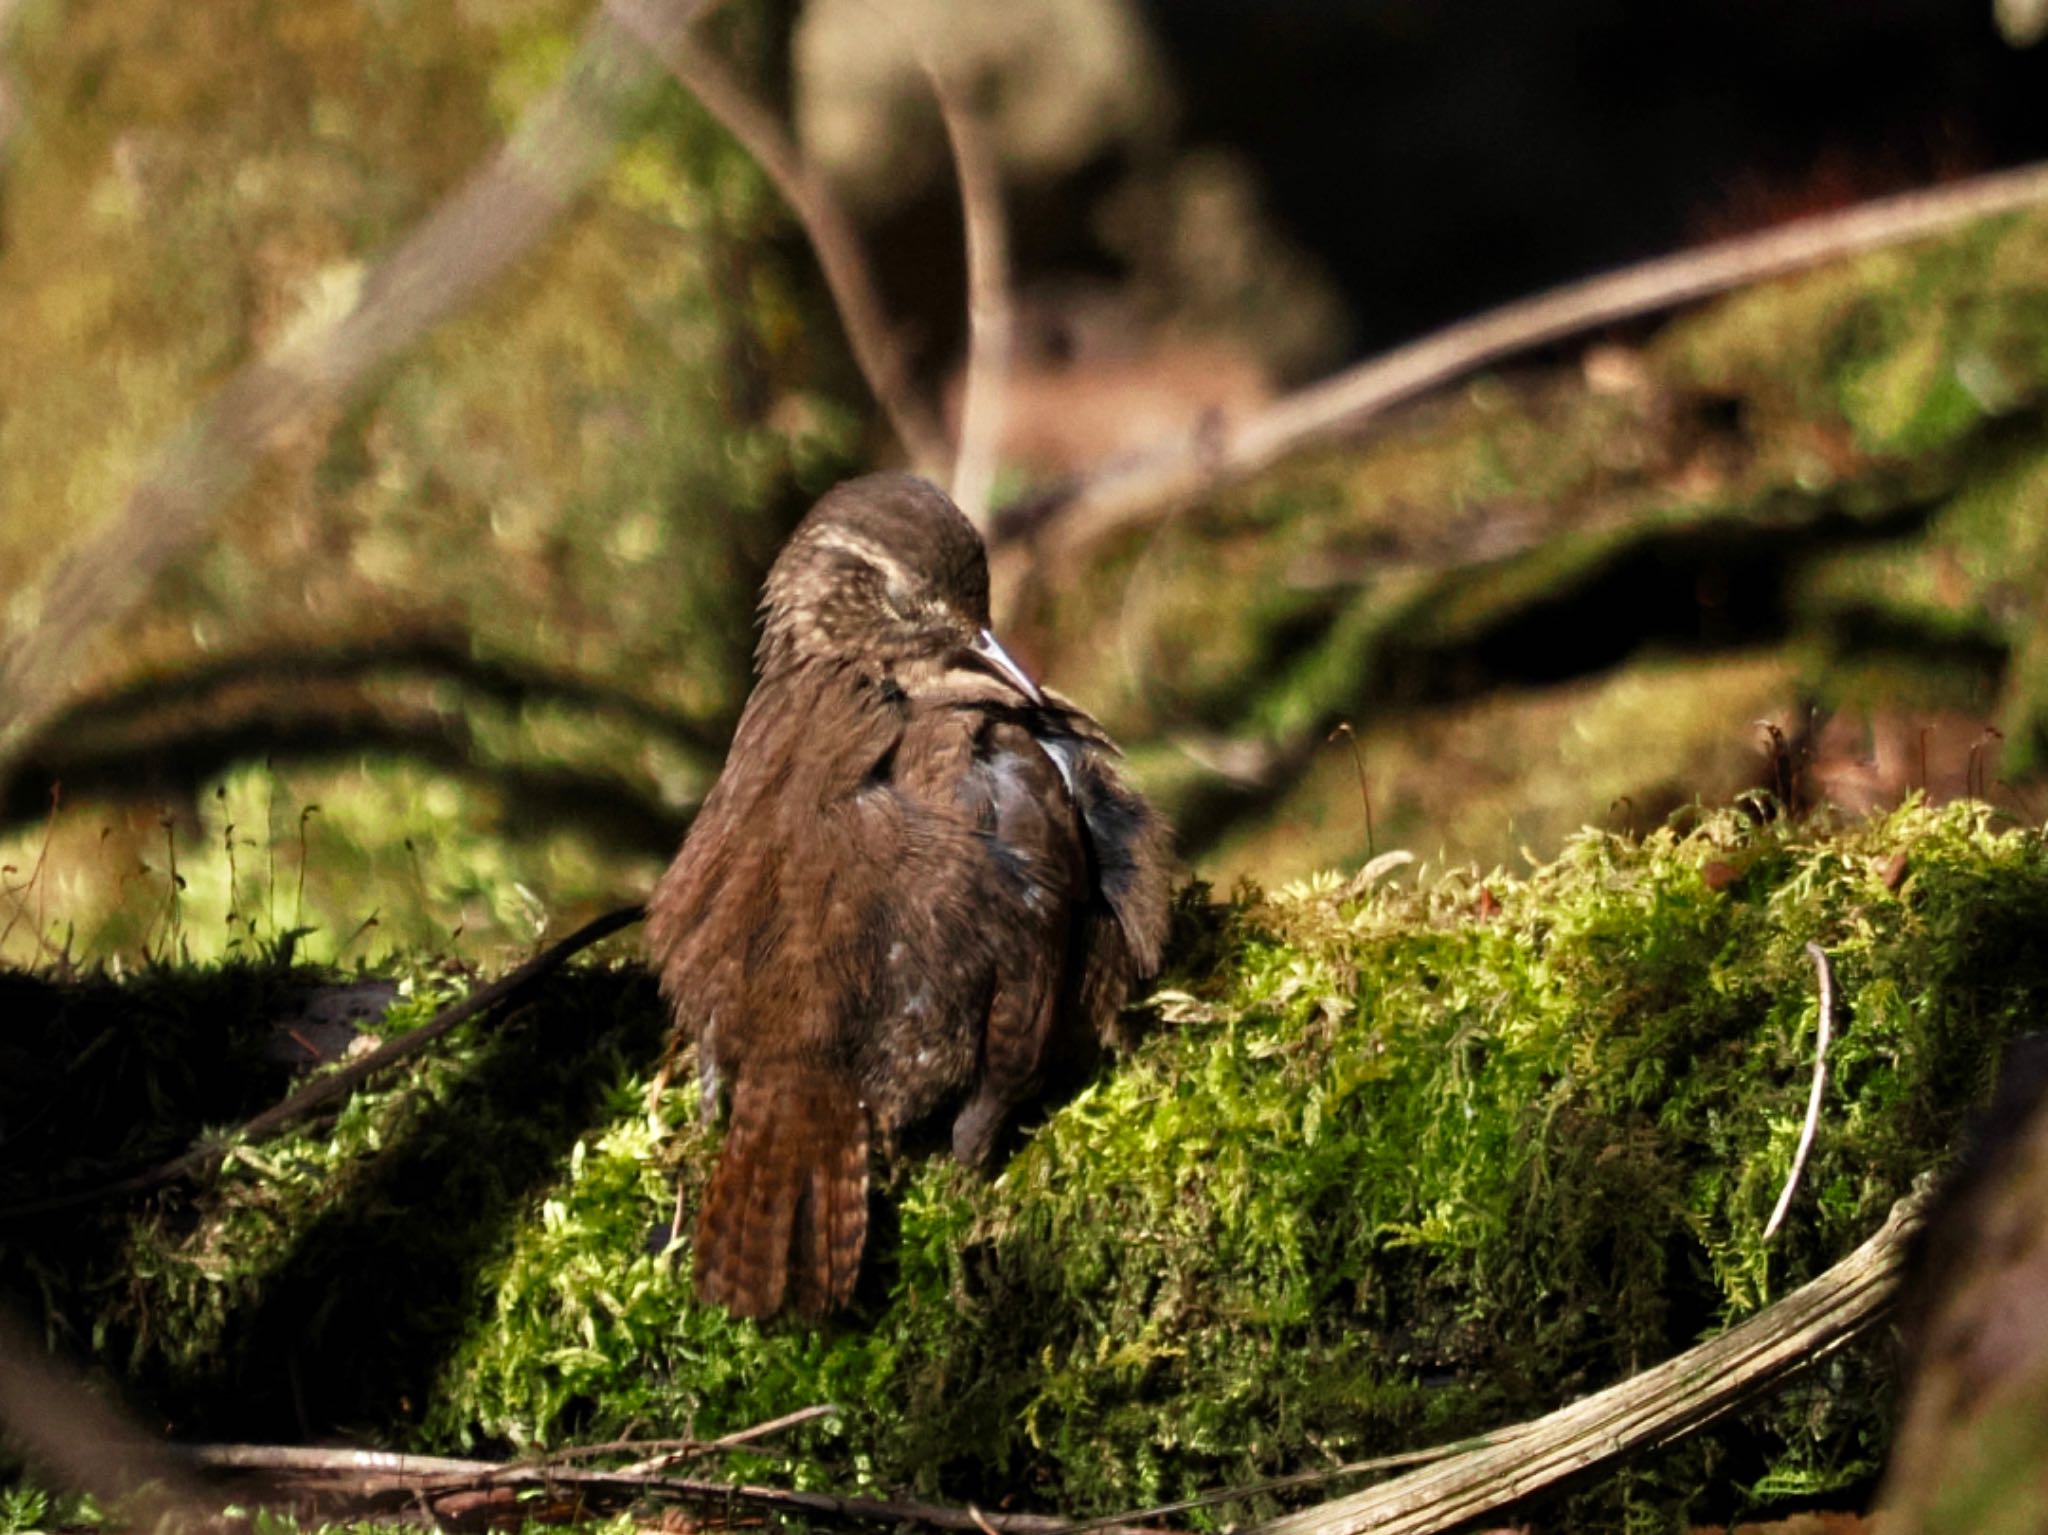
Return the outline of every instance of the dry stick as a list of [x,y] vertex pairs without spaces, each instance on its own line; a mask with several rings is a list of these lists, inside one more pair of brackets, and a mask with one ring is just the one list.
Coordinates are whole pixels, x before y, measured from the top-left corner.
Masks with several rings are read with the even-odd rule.
[[982,121],[962,97],[957,83],[921,51],[918,58],[936,99],[951,149],[960,198],[966,247],[969,333],[968,359],[952,485],[952,498],[977,528],[986,529],[1003,425],[1013,342],[1009,247],[997,165]]
[[1367,838],[1367,861],[1372,861],[1375,855],[1373,820],[1367,775],[1356,731],[1348,721],[1340,721],[1326,739],[1334,742],[1340,735],[1347,741],[1354,764],[1362,797]]
[[570,1466],[575,1460],[636,1450],[668,1449],[672,1452],[618,1470],[595,1472],[600,1476],[645,1478],[677,1460],[751,1447],[763,1438],[841,1410],[828,1402],[799,1410],[711,1440],[625,1441],[571,1447],[534,1461],[502,1462],[347,1448],[245,1444],[204,1444],[180,1448],[176,1453],[192,1464],[208,1470],[262,1470],[354,1476],[420,1490],[440,1492],[532,1481],[550,1475],[579,1476]]
[[1460,322],[1291,395],[1248,419],[1217,431],[1211,425],[1088,478],[1077,490],[1010,524],[996,523],[999,542],[1044,536],[1070,548],[1150,516],[1199,491],[1240,480],[1307,446],[1356,429],[1380,413],[1508,356],[1594,328],[1649,314],[1834,259],[1928,236],[1969,220],[2023,209],[2048,200],[2048,163],[2037,164],[1859,205],[1576,282]]
[[[855,228],[823,177],[802,156],[779,122],[751,98],[718,60],[678,29],[661,36],[648,35],[646,44],[677,79],[761,167],[801,224],[831,294],[857,364],[907,455],[923,473],[938,475],[950,457],[944,432],[910,381],[908,362],[882,307]],[[618,0],[607,2],[629,25],[633,14]]]
[[837,1415],[842,1411],[835,1403],[822,1403],[794,1411],[707,1442],[691,1443],[628,1445],[624,1448],[660,1449],[666,1452],[632,1464],[625,1469],[638,1473],[651,1473],[692,1458],[751,1445],[762,1439],[823,1417]]
[[148,1191],[214,1166],[237,1145],[263,1141],[324,1105],[348,1094],[366,1079],[416,1054],[457,1025],[499,1006],[513,1002],[576,953],[645,916],[645,907],[633,904],[599,916],[502,977],[444,1009],[426,1023],[390,1041],[339,1071],[317,1078],[279,1104],[249,1119],[228,1138],[209,1138],[179,1156],[140,1173],[113,1182],[0,1210],[0,1221],[30,1217]]
[[1916,1194],[1898,1202],[1881,1229],[1846,1259],[1752,1318],[1671,1360],[1560,1410],[1496,1436],[1492,1446],[1456,1455],[1421,1471],[1257,1526],[1257,1535],[1425,1535],[1494,1514],[1570,1477],[1684,1436],[1856,1338],[1881,1318],[1896,1298],[1905,1249],[1921,1217],[1925,1198]]
[[1804,1170],[1816,1135],[1826,1080],[1826,1059],[1830,1042],[1833,989],[1831,970],[1826,954],[1818,944],[1810,942],[1804,948],[1815,964],[1818,977],[1818,1020],[1814,1067],[1805,1120],[1786,1181],[1763,1233],[1763,1240],[1767,1242],[1774,1236],[1785,1216]]
[[442,203],[364,278],[352,306],[339,318],[299,334],[234,374],[162,447],[125,506],[58,562],[44,582],[29,625],[0,638],[0,771],[4,771],[59,710],[68,689],[97,653],[93,640],[115,627],[146,595],[165,567],[196,545],[260,459],[359,389],[371,371],[457,309],[531,248],[612,157],[619,133],[663,84],[663,71],[649,52],[680,36],[695,14],[717,0],[639,0],[630,30],[608,5],[594,13],[560,81],[525,112],[500,150]]
[[[1056,1516],[972,1512],[961,1508],[910,1501],[871,1499],[634,1472],[528,1466],[369,1451],[283,1446],[195,1446],[186,1454],[207,1468],[267,1470],[348,1478],[358,1494],[420,1490],[439,1495],[490,1487],[541,1485],[635,1494],[662,1493],[696,1502],[719,1504],[735,1503],[851,1519],[976,1532],[991,1526],[1002,1535],[1063,1535],[1074,1526]],[[1155,1527],[1113,1524],[1089,1526],[1118,1534],[1169,1535]]]
[[1512,1428],[1495,1435],[1484,1435],[1422,1450],[1404,1452],[1297,1473],[1261,1482],[1208,1492],[1181,1501],[1068,1525],[1062,1535],[1077,1535],[1239,1501],[1275,1492],[1322,1484],[1346,1478],[1437,1463],[1454,1455],[1504,1442],[1519,1430]]

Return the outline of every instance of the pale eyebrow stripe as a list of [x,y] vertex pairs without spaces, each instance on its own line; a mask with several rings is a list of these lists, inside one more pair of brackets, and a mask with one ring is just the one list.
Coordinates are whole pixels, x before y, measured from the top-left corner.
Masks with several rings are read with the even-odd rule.
[[826,528],[813,535],[813,543],[820,548],[850,554],[882,572],[894,584],[909,585],[901,563],[872,541],[839,528]]

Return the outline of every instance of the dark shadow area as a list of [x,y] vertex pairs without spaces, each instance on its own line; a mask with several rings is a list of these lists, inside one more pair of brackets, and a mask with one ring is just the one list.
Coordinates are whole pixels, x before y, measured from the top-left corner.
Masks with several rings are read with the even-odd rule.
[[1457,702],[1500,687],[1543,687],[1615,668],[1646,649],[1694,655],[1784,641],[1801,623],[1793,598],[1809,564],[1853,548],[1904,541],[1919,536],[1940,505],[1915,502],[1874,518],[1831,510],[1763,520],[1732,517],[1646,533],[1475,635],[1446,641],[1431,638],[1430,609],[1492,579],[1487,569],[1459,571],[1410,609],[1414,620],[1390,623],[1374,672],[1387,678],[1386,701],[1407,707]]
[[[294,1072],[269,1052],[277,1021],[292,1017],[331,976],[309,967],[228,964],[210,968],[144,968],[122,982],[100,974],[64,983],[0,967],[0,1208],[109,1180],[178,1154],[207,1128],[241,1121],[286,1096]],[[0,1226],[0,1251],[18,1256],[22,1244],[74,1223],[82,1229],[65,1235],[86,1239],[89,1222],[57,1216]]]
[[209,1434],[247,1437],[290,1423],[309,1435],[349,1426],[391,1429],[421,1412],[447,1352],[477,1318],[476,1267],[503,1244],[509,1225],[531,1214],[533,1196],[560,1173],[573,1142],[602,1118],[603,1105],[623,1075],[655,1059],[666,1028],[651,979],[636,971],[586,973],[550,984],[539,998],[494,1030],[487,1050],[446,1099],[423,1111],[401,1140],[355,1179],[263,1284],[260,1299],[231,1319],[221,1345],[221,1369],[204,1408],[215,1420]]
[[2037,107],[2048,87],[2048,50],[2013,48],[1998,35],[1990,6],[1904,0],[1874,6],[1841,0],[1789,9],[1750,1],[1640,6],[1621,0],[1334,5],[1315,0],[1145,0],[1143,11],[1167,53],[1183,107],[1182,142],[1226,145],[1253,160],[1276,217],[1327,265],[1353,310],[1360,350],[1369,351],[1523,293],[1699,241],[1936,180],[2048,155],[2048,124]]
[[390,710],[356,700],[338,700],[326,707],[288,693],[254,702],[238,719],[224,708],[210,714],[196,710],[169,731],[130,739],[103,736],[100,744],[66,739],[61,722],[31,749],[0,795],[0,816],[17,825],[38,821],[49,812],[52,785],[60,785],[66,801],[98,798],[191,805],[206,786],[240,764],[258,760],[283,765],[345,762],[379,754],[403,758],[463,779],[500,800],[504,821],[515,826],[570,825],[611,851],[666,852],[674,848],[690,820],[623,777],[572,767],[483,761],[460,716]]
[[419,681],[433,684],[452,683],[470,694],[512,711],[530,705],[568,706],[620,718],[678,748],[719,758],[734,720],[699,722],[627,691],[551,667],[478,657],[463,635],[451,633],[397,633],[389,636],[344,641],[323,649],[267,648],[259,652],[195,662],[176,672],[139,681],[86,700],[66,711],[46,734],[53,739],[96,729],[131,730],[154,715],[188,709],[207,714],[238,690],[296,687],[322,683]]
[[[1330,275],[1350,315],[1352,357],[1367,355],[1490,307],[1589,274],[1810,214],[2048,155],[2048,127],[2036,105],[2048,89],[2048,50],[2013,48],[1998,33],[1990,6],[1899,0],[1876,7],[1841,0],[1789,10],[1752,1],[1641,6],[1623,0],[1338,4],[1323,0],[1140,0],[1177,107],[1170,132],[1146,146],[1118,146],[1063,174],[1005,188],[1018,281],[1127,277],[1128,253],[1104,239],[1098,211],[1127,176],[1146,181],[1171,157],[1219,147],[1250,163],[1265,211]],[[901,317],[921,374],[935,377],[960,356],[964,300],[957,199],[944,176],[867,228],[889,313]]]
[[1985,633],[1964,633],[1911,623],[1895,612],[1856,602],[1830,611],[1823,627],[1831,646],[1841,654],[1878,662],[1890,658],[1923,671],[1967,678],[1998,677],[2010,659],[2009,650]]
[[[246,1169],[165,1191],[139,1207],[90,1209],[0,1225],[0,1286],[41,1305],[60,1335],[116,1371],[146,1420],[181,1438],[286,1440],[363,1430],[390,1439],[422,1411],[437,1370],[478,1312],[477,1272],[561,1169],[574,1141],[603,1119],[620,1081],[656,1058],[666,1019],[649,977],[636,968],[583,970],[554,978],[511,1016],[481,1025],[485,1036],[453,1085],[379,1105],[389,1118],[384,1149],[331,1186],[331,1198],[268,1263],[249,1234],[279,1197],[273,1172],[252,1183]],[[202,1126],[240,1119],[283,1096],[286,1084],[259,1060],[279,1003],[253,968],[149,977],[135,987],[64,987],[0,976],[0,1005],[25,998],[39,1011],[37,1032],[6,1028],[7,1072],[0,1074],[0,1199],[18,1199],[72,1185],[177,1152]],[[223,1260],[255,1261],[249,1273],[220,1272],[215,1293],[194,1295],[148,1271],[153,1253],[217,1225],[243,1233],[222,1243]],[[272,1143],[258,1155],[290,1177],[289,1143]],[[132,1127],[110,1156],[108,1125]]]

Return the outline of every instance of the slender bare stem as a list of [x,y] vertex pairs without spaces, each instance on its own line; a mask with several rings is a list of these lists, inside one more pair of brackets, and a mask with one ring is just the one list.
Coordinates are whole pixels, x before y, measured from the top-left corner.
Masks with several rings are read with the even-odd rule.
[[[887,319],[854,225],[822,176],[803,157],[778,120],[753,100],[721,62],[678,28],[647,40],[662,62],[759,165],[801,224],[832,296],[856,362],[908,457],[924,473],[938,475],[950,457],[942,428],[912,384],[904,351]],[[625,16],[622,0],[607,0]]]
[[966,375],[952,482],[952,497],[977,528],[986,526],[1002,431],[1013,340],[1009,243],[997,164],[983,122],[942,67],[920,53],[920,61],[935,96],[949,142],[959,190],[966,244],[969,335]]
[[1831,969],[1824,950],[1816,943],[1809,942],[1804,948],[1815,964],[1818,978],[1818,1020],[1813,1071],[1805,1119],[1786,1181],[1763,1233],[1763,1240],[1767,1242],[1775,1235],[1785,1217],[1808,1160],[1817,1131],[1826,1080],[1826,1064],[1832,1028],[1833,987]]

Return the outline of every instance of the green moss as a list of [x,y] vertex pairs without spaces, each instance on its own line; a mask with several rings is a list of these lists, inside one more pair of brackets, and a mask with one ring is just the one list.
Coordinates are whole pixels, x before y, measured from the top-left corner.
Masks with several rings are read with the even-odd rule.
[[[2048,846],[1980,808],[1913,806],[1867,826],[1787,826],[1727,810],[1638,842],[1588,831],[1530,876],[1427,871],[1367,889],[1333,875],[1213,907],[1195,890],[1180,907],[1176,967],[1146,1005],[1155,1022],[1129,1055],[1047,1119],[991,1183],[938,1160],[897,1167],[854,1310],[823,1328],[743,1323],[690,1301],[687,1230],[713,1149],[684,1086],[647,1100],[660,1011],[641,981],[601,970],[566,979],[515,1024],[464,1040],[340,1114],[236,1161],[204,1189],[84,1222],[68,1237],[0,1232],[6,1272],[35,1278],[55,1324],[190,1431],[224,1432],[263,1412],[274,1437],[294,1388],[312,1416],[425,1448],[519,1446],[736,1428],[822,1401],[841,1408],[733,1469],[801,1484],[1104,1513],[1317,1464],[1442,1441],[1540,1413],[1675,1353],[1809,1279],[1868,1235],[1916,1177],[1946,1159],[2006,1040],[2034,1024],[2048,973]],[[1563,1509],[1565,1523],[1654,1522],[1798,1490],[1839,1494],[1868,1477],[1888,1432],[1883,1352],[1865,1350]],[[1783,1232],[1766,1245],[1761,1229],[1787,1172],[1807,1089],[1817,1004],[1808,941],[1833,959],[1838,1032],[1819,1140]],[[211,1019],[262,1004],[229,969],[204,1004]]]

